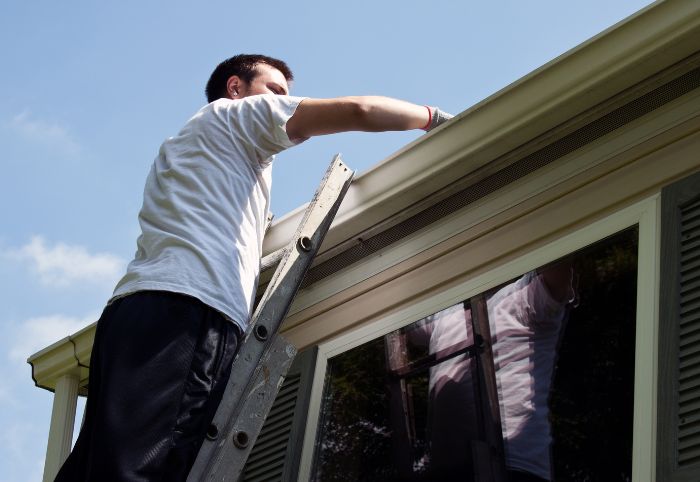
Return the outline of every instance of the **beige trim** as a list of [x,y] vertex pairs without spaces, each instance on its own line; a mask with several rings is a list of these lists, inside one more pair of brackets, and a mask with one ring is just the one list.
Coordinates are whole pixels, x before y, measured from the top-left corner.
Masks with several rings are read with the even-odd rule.
[[49,434],[43,478],[43,482],[53,482],[60,468],[69,455],[71,449],[77,402],[79,381],[78,375],[69,373],[59,377],[56,383]]
[[633,438],[633,482],[651,482],[655,480],[657,447],[657,401],[659,308],[661,239],[660,224],[660,213],[661,207],[660,196],[656,196],[651,205],[641,213],[639,224],[639,242],[637,294],[637,327],[635,349],[635,372]]

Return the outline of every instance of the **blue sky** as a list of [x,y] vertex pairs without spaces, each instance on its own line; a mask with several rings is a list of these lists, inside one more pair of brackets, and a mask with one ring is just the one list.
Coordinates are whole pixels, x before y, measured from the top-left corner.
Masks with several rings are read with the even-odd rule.
[[[285,59],[296,74],[292,94],[315,97],[369,94],[392,96],[458,113],[649,4],[643,0],[519,0],[478,1],[436,0],[429,2],[386,0],[267,2],[180,1],[56,2],[37,0],[29,2],[3,2],[0,8],[0,50],[2,62],[0,116],[0,165],[2,169],[0,200],[0,380],[0,481],[41,481],[53,394],[34,387],[26,357],[96,319],[134,251],[144,179],[161,142],[175,133],[204,102],[203,87],[215,64],[236,53],[263,53]],[[309,200],[333,154],[339,151],[350,166],[362,172],[421,135],[415,133],[345,134],[314,139],[279,155],[274,171],[272,209],[278,217]]]

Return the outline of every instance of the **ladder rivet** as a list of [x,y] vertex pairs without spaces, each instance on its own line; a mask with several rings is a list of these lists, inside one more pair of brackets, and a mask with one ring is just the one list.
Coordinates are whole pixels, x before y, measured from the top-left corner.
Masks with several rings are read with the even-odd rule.
[[267,340],[269,334],[267,328],[263,325],[256,325],[254,332],[255,337],[260,341],[264,341]]
[[303,236],[298,239],[298,247],[303,251],[307,252],[311,250],[312,248],[312,243],[310,238],[305,236]]
[[210,440],[216,440],[218,436],[218,429],[216,425],[212,423],[209,427],[206,433],[206,437]]
[[244,431],[240,431],[236,432],[233,438],[233,442],[235,446],[241,449],[243,449],[247,447],[249,443],[249,438],[248,434]]

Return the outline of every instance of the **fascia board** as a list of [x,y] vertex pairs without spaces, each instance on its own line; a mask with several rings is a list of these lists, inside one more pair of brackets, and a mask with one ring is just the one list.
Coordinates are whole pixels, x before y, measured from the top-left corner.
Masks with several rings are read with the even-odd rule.
[[[324,243],[324,247],[332,247],[385,220],[502,155],[597,105],[609,98],[696,52],[700,43],[700,2],[692,0],[673,0],[656,2],[550,62],[460,114],[453,121],[418,139],[357,177],[349,190]],[[286,246],[303,214],[303,205],[273,223],[265,238],[264,248],[266,254]]]

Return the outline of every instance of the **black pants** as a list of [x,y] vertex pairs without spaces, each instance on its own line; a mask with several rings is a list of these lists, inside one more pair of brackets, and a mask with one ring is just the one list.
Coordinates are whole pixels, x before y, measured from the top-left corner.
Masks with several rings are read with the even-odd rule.
[[176,481],[185,480],[204,438],[208,426],[220,401],[230,373],[231,364],[238,347],[239,329],[215,310],[188,296],[165,292],[146,291],[136,293],[115,301],[105,309],[98,323],[91,357],[90,374],[85,420],[74,448],[58,474],[56,481]]
[[525,472],[518,471],[512,470],[508,470],[508,482],[548,482],[547,480],[532,474]]

